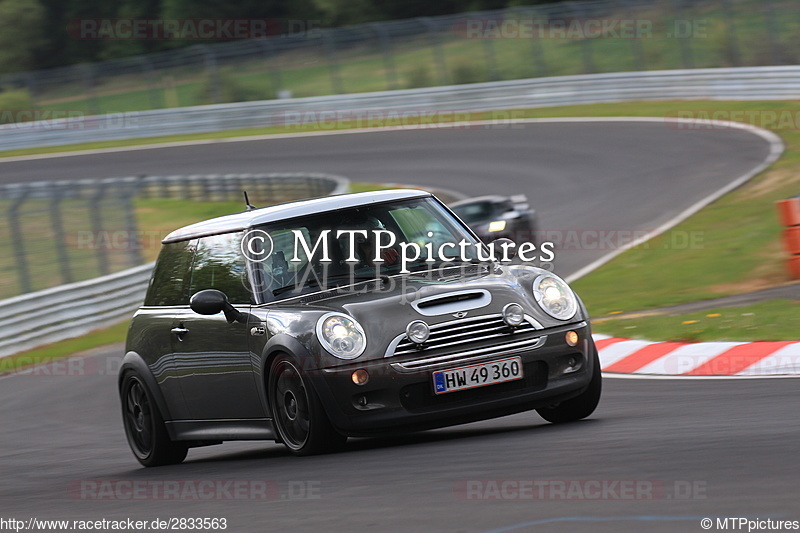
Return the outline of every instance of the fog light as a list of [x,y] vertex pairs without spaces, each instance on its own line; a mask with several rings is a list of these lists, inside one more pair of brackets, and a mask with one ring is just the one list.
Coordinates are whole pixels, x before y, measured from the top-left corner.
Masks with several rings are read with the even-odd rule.
[[566,343],[570,346],[574,346],[578,343],[579,337],[576,331],[570,331],[566,333],[565,338]]
[[509,303],[502,309],[503,319],[506,324],[513,327],[519,326],[524,320],[524,311],[521,305],[514,303]]
[[428,340],[430,333],[430,329],[427,323],[419,319],[408,324],[406,331],[407,338],[417,344],[421,344]]
[[367,371],[363,369],[358,369],[352,373],[351,377],[353,382],[357,385],[365,385],[369,380],[369,375]]

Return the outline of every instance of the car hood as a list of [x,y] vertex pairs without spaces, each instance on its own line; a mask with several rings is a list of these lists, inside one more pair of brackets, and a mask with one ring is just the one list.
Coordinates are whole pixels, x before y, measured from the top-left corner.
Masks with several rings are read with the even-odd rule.
[[367,335],[367,349],[361,359],[383,357],[389,344],[399,335],[404,333],[407,325],[414,320],[422,320],[432,325],[468,317],[500,314],[505,305],[514,302],[523,306],[525,313],[545,329],[586,319],[582,306],[574,317],[566,322],[555,319],[542,311],[532,295],[532,284],[538,276],[548,272],[537,268],[521,265],[507,265],[499,266],[471,265],[467,271],[458,273],[434,270],[357,283],[292,299],[270,312],[270,316],[280,315],[302,317],[304,322],[317,319],[327,313],[338,312],[352,316],[361,324]]

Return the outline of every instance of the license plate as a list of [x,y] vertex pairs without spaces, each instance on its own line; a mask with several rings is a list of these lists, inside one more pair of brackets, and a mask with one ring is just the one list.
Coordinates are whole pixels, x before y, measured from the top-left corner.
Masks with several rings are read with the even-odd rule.
[[506,359],[447,370],[433,372],[434,394],[441,394],[463,390],[505,382],[523,378],[522,364],[520,356]]

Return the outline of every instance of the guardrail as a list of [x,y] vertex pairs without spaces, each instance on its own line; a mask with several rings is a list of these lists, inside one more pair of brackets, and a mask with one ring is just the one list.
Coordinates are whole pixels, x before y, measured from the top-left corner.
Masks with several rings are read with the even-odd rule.
[[[0,186],[0,202],[9,201],[15,208],[7,213],[11,228],[13,251],[21,285],[30,285],[35,281],[26,269],[47,274],[47,281],[57,280],[60,273],[63,285],[24,294],[0,301],[0,357],[80,335],[118,322],[129,316],[142,303],[153,264],[140,265],[93,279],[71,283],[63,281],[65,275],[78,276],[92,270],[96,261],[100,272],[112,265],[123,265],[132,258],[141,262],[135,246],[125,246],[116,254],[126,257],[117,259],[109,250],[98,249],[95,258],[76,258],[75,237],[63,229],[73,223],[91,233],[124,232],[130,236],[137,233],[133,224],[132,197],[136,196],[198,200],[239,200],[243,188],[248,190],[252,201],[259,197],[275,202],[347,192],[350,180],[339,176],[315,173],[274,173],[215,176],[148,176],[72,181],[24,183]],[[31,235],[25,235],[20,211],[28,199],[36,203],[32,216],[39,219],[42,211],[50,211],[52,231],[42,231],[41,219]],[[62,216],[52,216],[52,212],[63,213],[66,202],[74,202],[73,211],[84,211],[88,222],[83,227],[73,213],[68,221]],[[99,214],[105,191],[114,191],[113,219]],[[36,264],[25,259],[33,255],[30,251],[49,250],[54,257],[45,257]],[[52,263],[52,272],[43,267],[43,262]]]
[[94,330],[109,326],[119,322],[130,315],[142,303],[153,265],[151,263],[98,278],[57,287],[0,301],[0,357],[11,355],[25,350],[79,336]]
[[213,105],[137,112],[120,117],[106,116],[89,117],[77,122],[65,119],[4,125],[0,129],[0,151],[41,146],[54,146],[80,143],[276,126],[290,129],[313,121],[362,121],[364,125],[369,124],[369,112],[386,113],[393,111],[412,115],[432,112],[453,114],[459,112],[462,119],[468,119],[469,112],[516,108],[528,108],[638,100],[714,99],[719,100],[787,100],[800,98],[800,65],[761,67],[631,72],[541,78],[356,94]]

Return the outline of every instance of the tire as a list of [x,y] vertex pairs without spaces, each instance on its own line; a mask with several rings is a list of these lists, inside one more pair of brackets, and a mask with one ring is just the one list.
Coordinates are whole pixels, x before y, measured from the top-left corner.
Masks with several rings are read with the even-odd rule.
[[274,424],[280,439],[293,455],[302,456],[326,453],[338,450],[343,446],[347,438],[336,431],[331,424],[318,397],[296,362],[287,355],[279,355],[272,363],[269,375],[268,393]]
[[588,417],[595,411],[600,399],[602,387],[602,379],[599,359],[596,348],[592,341],[591,347],[593,372],[588,388],[578,396],[561,403],[554,406],[543,407],[537,409],[538,414],[547,421],[553,423],[562,423],[576,421]]
[[163,418],[154,400],[151,392],[137,373],[132,371],[126,373],[123,378],[120,390],[121,394],[123,422],[128,442],[134,455],[142,465],[149,467],[181,463],[186,457],[188,450],[188,446],[182,443],[173,441],[169,438]]

